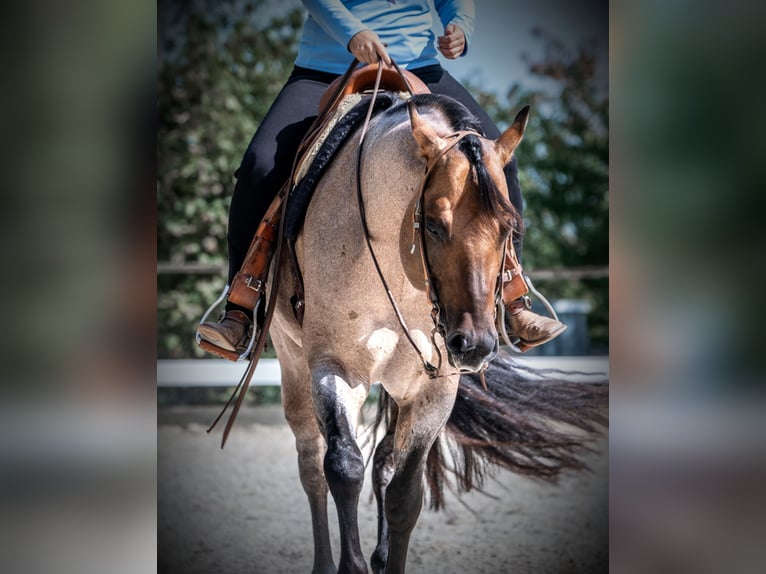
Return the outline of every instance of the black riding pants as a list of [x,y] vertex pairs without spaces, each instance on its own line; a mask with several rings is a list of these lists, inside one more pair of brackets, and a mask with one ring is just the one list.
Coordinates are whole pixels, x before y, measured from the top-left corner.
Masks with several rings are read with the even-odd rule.
[[[316,117],[320,98],[327,87],[338,75],[296,67],[259,126],[246,151],[240,166],[235,175],[237,179],[230,207],[228,232],[229,270],[228,280],[231,281],[243,262],[258,225],[283,183],[289,177],[293,160],[301,140]],[[479,120],[486,136],[495,140],[500,134],[498,128],[467,90],[438,64],[411,71],[428,86],[432,93],[450,96],[465,105]],[[505,169],[511,203],[521,214],[522,200],[515,158]],[[520,261],[521,242],[520,238],[514,244]]]

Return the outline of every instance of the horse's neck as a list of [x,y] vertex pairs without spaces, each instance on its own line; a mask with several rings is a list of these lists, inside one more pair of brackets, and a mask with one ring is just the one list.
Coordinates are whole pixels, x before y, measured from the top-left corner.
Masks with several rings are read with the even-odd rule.
[[[380,355],[384,346],[369,342],[376,351],[370,355],[367,342],[360,349],[358,341],[367,341],[371,331],[395,338],[403,336],[373,263],[363,236],[356,194],[356,174],[357,146],[349,143],[337,157],[319,184],[308,213],[298,249],[304,275],[308,328],[305,342],[315,352],[337,352],[337,348],[345,349],[365,365],[364,361],[393,360],[392,349]],[[361,176],[361,188],[371,243],[384,277],[410,329],[421,334],[418,340],[424,349],[430,348],[426,334],[432,329],[419,254],[409,254],[412,237],[412,210],[424,167],[404,114],[396,126],[373,125],[365,140]],[[325,321],[325,317],[356,317],[365,316],[364,321],[347,321],[341,330]],[[396,359],[403,369],[411,367],[410,362]],[[410,358],[412,351],[408,345],[400,348]],[[368,365],[359,367],[363,371],[375,368]]]
[[365,140],[362,162],[362,193],[367,222],[374,250],[384,274],[392,289],[396,288],[400,304],[406,307],[409,301],[415,303],[418,310],[428,310],[427,305],[423,305],[425,284],[419,248],[412,252],[412,244],[416,243],[413,226],[413,212],[425,168],[425,162],[419,155],[418,147],[412,135],[410,124],[406,117],[394,125],[381,124],[373,127]]
[[376,241],[386,241],[381,235],[392,241],[399,235],[402,224],[410,225],[411,212],[419,187],[424,168],[424,162],[418,155],[417,147],[412,137],[409,122],[401,122],[393,127],[383,124],[374,127],[367,136],[362,161],[362,191],[369,227]]
[[[366,219],[373,249],[392,288],[396,285],[402,297],[421,298],[424,282],[419,252],[410,253],[413,239],[412,213],[424,172],[426,162],[420,157],[417,144],[413,137],[406,110],[400,113],[384,114],[372,123],[365,139],[362,158],[361,189]],[[340,277],[348,275],[349,270],[343,267],[347,260],[369,262],[366,243],[363,236],[357,200],[357,185],[356,170],[358,146],[356,136],[342,150],[319,184],[308,214],[299,251],[299,259],[303,260],[303,243],[307,246],[306,257],[315,257],[324,261],[317,273],[325,282],[331,281],[333,272]],[[311,278],[306,276],[307,290]],[[374,274],[367,279],[379,280]],[[384,307],[390,315],[387,301]]]

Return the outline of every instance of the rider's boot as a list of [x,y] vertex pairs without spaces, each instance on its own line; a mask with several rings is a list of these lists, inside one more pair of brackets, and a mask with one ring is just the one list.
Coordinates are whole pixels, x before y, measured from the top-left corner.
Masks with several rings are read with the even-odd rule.
[[518,349],[523,352],[533,347],[541,345],[553,339],[565,331],[567,326],[556,319],[540,315],[531,311],[531,303],[526,294],[529,288],[522,274],[522,269],[519,263],[512,245],[509,244],[506,254],[503,278],[503,304],[505,308],[505,325],[506,333]]
[[224,312],[217,322],[209,321],[200,324],[197,329],[200,338],[219,348],[239,354],[243,353],[247,348],[252,330],[253,322],[247,314],[240,310],[229,310]]
[[523,296],[505,305],[506,311],[505,319],[507,332],[510,337],[516,337],[520,340],[515,345],[523,352],[533,347],[541,345],[555,338],[566,330],[566,325],[555,319],[532,312],[529,308],[531,304],[528,297]]
[[[276,196],[259,225],[244,260],[231,281],[231,286],[226,288],[220,300],[213,304],[215,307],[226,294],[227,298],[226,309],[217,322],[207,321],[200,323],[197,329],[197,340],[203,349],[233,361],[238,360],[253,343],[254,327],[253,316],[254,310],[259,309],[265,297],[265,284],[276,245],[280,216],[281,196]],[[259,323],[258,329],[263,325]]]

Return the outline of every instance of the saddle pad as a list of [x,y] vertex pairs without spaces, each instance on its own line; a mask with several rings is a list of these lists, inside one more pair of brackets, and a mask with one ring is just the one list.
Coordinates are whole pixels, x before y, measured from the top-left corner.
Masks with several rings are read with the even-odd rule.
[[337,106],[332,116],[312,146],[304,154],[302,158],[299,158],[299,164],[296,170],[293,185],[301,181],[306,175],[317,154],[335,125],[356,105],[360,102],[363,97],[363,93],[353,93],[343,98]]
[[[294,241],[303,225],[307,209],[317,183],[331,163],[337,152],[350,135],[362,125],[368,111],[370,95],[360,94],[351,94],[342,101],[333,119],[313,147],[308,150],[297,171],[296,183],[289,196],[286,216],[284,224],[284,233],[287,240]],[[378,94],[373,109],[373,115],[389,108],[394,104],[402,101],[398,93],[383,92]]]

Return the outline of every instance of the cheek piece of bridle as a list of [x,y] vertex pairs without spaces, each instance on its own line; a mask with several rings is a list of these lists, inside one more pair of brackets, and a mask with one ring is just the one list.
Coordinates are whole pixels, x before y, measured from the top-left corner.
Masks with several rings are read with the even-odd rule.
[[[437,154],[428,161],[420,185],[416,202],[412,214],[413,240],[410,253],[414,254],[417,245],[420,249],[425,288],[431,307],[430,315],[434,326],[431,332],[431,344],[437,355],[436,364],[431,363],[425,356],[414,340],[384,276],[373,248],[367,223],[362,193],[361,174],[363,145],[382,77],[382,63],[379,63],[376,79],[366,118],[361,130],[357,155],[356,176],[357,197],[363,233],[375,267],[397,318],[407,339],[419,356],[424,368],[431,378],[439,377],[442,363],[442,357],[435,339],[437,333],[446,341],[446,329],[440,304],[426,250],[424,214],[422,207],[429,177],[439,160],[451,150],[464,138],[469,135],[482,136],[478,133],[470,130],[460,130],[444,137],[448,142]],[[495,314],[502,308],[502,280],[507,242],[503,241],[500,271],[496,280],[495,297]],[[396,63],[392,59],[392,65],[399,75],[412,97],[413,93],[406,78]],[[460,368],[459,373],[483,372],[489,364],[485,363],[477,370]],[[455,364],[448,347],[447,351],[450,355],[450,364]],[[411,98],[408,103],[411,111],[414,107]]]

